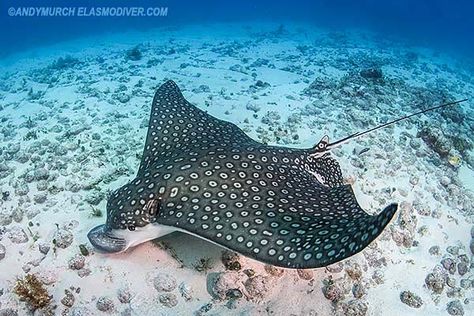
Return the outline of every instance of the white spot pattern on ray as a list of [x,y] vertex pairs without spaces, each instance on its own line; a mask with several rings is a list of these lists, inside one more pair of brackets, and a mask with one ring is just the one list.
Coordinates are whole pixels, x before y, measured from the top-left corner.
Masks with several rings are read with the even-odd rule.
[[[153,103],[146,142],[142,160],[136,179],[115,192],[109,200],[107,224],[118,229],[132,229],[153,223],[174,226],[261,261],[285,267],[304,268],[324,266],[341,260],[363,249],[380,233],[392,217],[397,207],[393,203],[377,216],[370,216],[360,208],[350,187],[342,184],[342,177],[338,163],[327,154],[318,158],[310,157],[310,150],[304,150],[263,145],[251,139],[234,124],[216,119],[186,101],[174,82],[168,81],[157,91]],[[151,213],[148,207],[150,200],[159,202],[159,210],[155,207]]]

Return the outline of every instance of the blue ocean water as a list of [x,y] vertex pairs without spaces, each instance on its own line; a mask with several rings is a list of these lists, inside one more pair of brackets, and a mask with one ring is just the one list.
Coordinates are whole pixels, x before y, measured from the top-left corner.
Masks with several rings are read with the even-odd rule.
[[[372,0],[353,1],[349,0],[303,0],[287,1],[275,0],[251,1],[247,0],[234,2],[213,0],[195,1],[168,1],[138,0],[133,2],[121,0],[103,0],[99,1],[87,0],[68,1],[48,0],[41,1],[35,0],[5,0],[0,3],[0,31],[2,42],[2,49],[0,55],[10,54],[29,47],[33,47],[72,38],[105,32],[119,32],[131,29],[144,29],[169,25],[202,24],[216,22],[237,21],[256,22],[269,21],[280,23],[291,21],[300,21],[309,22],[315,25],[340,30],[358,28],[374,31],[387,36],[396,36],[409,42],[417,43],[455,52],[469,57],[474,54],[474,43],[472,39],[474,3],[468,0],[449,1],[445,0],[388,0],[384,1]],[[87,8],[104,6],[127,7],[168,7],[167,17],[105,17],[81,16],[27,17],[9,16],[8,10],[13,7],[83,7]]]

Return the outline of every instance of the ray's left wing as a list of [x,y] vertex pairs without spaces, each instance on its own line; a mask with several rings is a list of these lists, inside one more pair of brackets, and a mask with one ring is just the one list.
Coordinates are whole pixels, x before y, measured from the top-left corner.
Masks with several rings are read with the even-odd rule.
[[152,105],[147,134],[141,162],[138,173],[140,174],[149,167],[149,165],[157,162],[161,159],[165,159],[174,153],[186,150],[203,150],[203,148],[217,146],[232,146],[245,144],[252,145],[259,144],[247,136],[240,128],[238,128],[235,124],[215,118],[187,101],[174,81],[168,80],[158,88],[155,94]]

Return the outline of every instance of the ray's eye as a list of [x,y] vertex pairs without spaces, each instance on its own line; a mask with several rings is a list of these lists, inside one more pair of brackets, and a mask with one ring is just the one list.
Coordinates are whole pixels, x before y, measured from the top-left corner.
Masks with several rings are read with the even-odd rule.
[[134,231],[135,230],[135,226],[128,226],[128,230],[130,231]]

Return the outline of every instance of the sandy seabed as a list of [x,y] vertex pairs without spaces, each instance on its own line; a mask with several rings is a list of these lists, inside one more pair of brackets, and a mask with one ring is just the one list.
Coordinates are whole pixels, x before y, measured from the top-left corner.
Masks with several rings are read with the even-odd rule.
[[[412,46],[362,31],[331,32],[305,25],[236,24],[163,28],[145,32],[103,35],[31,50],[1,61],[0,101],[0,315],[304,315],[466,315],[474,313],[474,200],[473,101],[434,112],[360,138],[334,151],[347,182],[352,184],[361,206],[370,213],[376,213],[392,201],[400,204],[398,215],[380,237],[364,251],[338,264],[315,270],[288,270],[275,268],[229,252],[191,236],[175,233],[115,255],[96,253],[85,236],[92,227],[104,223],[107,195],[133,178],[140,162],[154,90],[167,78],[176,81],[189,101],[216,117],[233,122],[253,138],[264,143],[302,148],[312,147],[326,133],[333,140],[445,101],[470,97],[474,93],[473,66],[433,50]],[[19,290],[22,284],[37,292],[30,298]]]

